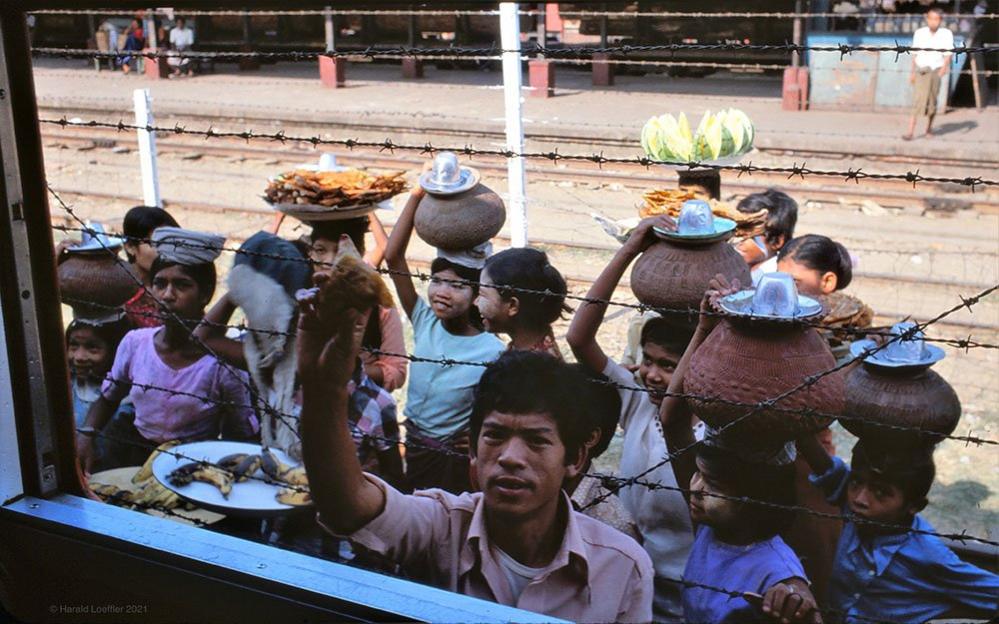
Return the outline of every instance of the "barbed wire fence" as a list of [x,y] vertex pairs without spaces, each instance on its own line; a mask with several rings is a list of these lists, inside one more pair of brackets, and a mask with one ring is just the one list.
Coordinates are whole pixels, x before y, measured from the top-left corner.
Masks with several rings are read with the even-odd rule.
[[[757,403],[743,403],[707,396],[684,393],[660,393],[664,395],[707,402],[719,402],[738,407],[750,408],[748,412],[718,430],[712,436],[718,436],[764,409],[776,409],[785,413],[803,416],[839,418],[844,416],[808,409],[778,408],[776,404],[788,397],[815,384],[821,379],[854,364],[872,353],[864,353],[807,379],[797,386],[773,398]],[[687,492],[682,488],[649,482],[642,478],[662,465],[702,444],[703,440],[671,453],[658,465],[640,474],[628,477],[596,473],[589,475],[601,479],[609,493],[589,504],[598,504],[610,494],[626,487],[638,486],[653,489],[674,489]],[[164,387],[108,377],[107,381],[113,384],[130,384],[148,390],[191,397],[207,403],[252,409],[253,405],[244,405],[221,399],[201,396]],[[405,358],[409,361],[431,363],[441,366],[488,366],[489,362],[473,362],[441,358],[425,358],[403,353],[393,353],[376,349],[368,349],[372,353]],[[970,444],[999,445],[999,441],[970,436],[952,436],[925,431],[918,427],[888,425],[888,429],[917,432],[936,439],[952,439]],[[999,288],[997,285],[973,297],[963,298],[961,303],[925,323],[919,324],[910,332],[923,331],[934,323],[961,309],[968,309]],[[369,437],[375,440],[455,456],[462,456],[456,451],[446,447],[440,448],[417,444],[410,440],[403,441],[359,432],[361,437]],[[180,243],[184,246],[264,256],[273,259],[319,264],[301,257],[291,257],[274,254],[258,254],[244,250],[196,243]],[[777,505],[782,509],[830,519],[848,520],[848,516],[813,511],[805,507]],[[999,546],[999,542],[962,534],[943,534],[929,532],[943,538],[961,541],[972,541]],[[649,393],[649,389],[638,386],[625,386],[613,382],[595,381],[622,390]],[[886,348],[889,344],[910,335],[906,333],[901,335],[886,334],[886,338],[873,352]],[[583,297],[578,299],[591,304],[632,306],[618,302]],[[272,410],[273,414],[293,427],[297,416]],[[64,210],[73,215],[72,208],[50,189],[51,193]],[[403,273],[410,278],[428,280],[439,279],[420,273]],[[550,291],[514,288],[520,292],[551,296]],[[212,324],[217,327],[235,328],[249,332],[259,331],[251,327]],[[729,497],[739,501],[772,506],[772,503],[737,497]],[[97,233],[85,225],[79,228],[55,228],[71,231]],[[851,417],[879,427],[885,424],[858,417]],[[292,337],[295,333],[266,330],[264,332]],[[440,280],[470,285],[479,283],[466,280]],[[672,309],[662,311],[689,314],[693,311]],[[130,239],[130,242],[152,242],[147,239]],[[178,320],[174,315],[164,314],[167,320]],[[92,303],[79,300],[71,300],[66,303]],[[723,317],[728,315],[719,312],[714,314]],[[396,273],[383,269],[382,273]],[[963,348],[972,348],[970,344]]]
[[[664,315],[691,317],[705,315],[721,318],[730,318],[730,314],[718,311],[703,312],[693,308],[673,308],[608,299],[601,299],[570,294],[566,294],[565,299],[582,303],[607,305],[630,309],[640,313],[653,312]],[[318,266],[331,266],[333,264],[301,257],[254,251],[223,245],[178,241],[170,244],[187,248],[231,253],[252,257]],[[384,275],[400,275],[424,282],[437,281],[478,288],[488,285],[473,280],[440,278],[424,272],[406,272],[376,267],[376,271]],[[971,338],[963,339],[938,338],[926,336],[924,341],[944,344],[965,351],[972,348],[999,349],[999,345],[975,341]],[[836,331],[859,337],[877,336],[887,338],[897,336],[885,328],[870,328],[834,327]],[[785,321],[770,319],[768,323],[784,323],[807,326],[819,329],[831,329],[820,321],[797,319]],[[105,231],[104,234],[133,243],[155,244],[151,238],[130,236],[116,231]],[[89,226],[76,227],[53,225],[51,229],[62,232],[94,235],[99,233]],[[555,293],[527,288],[508,286],[506,290],[515,293],[550,297]],[[295,332],[277,332],[240,326],[220,325],[224,327],[293,336]]]

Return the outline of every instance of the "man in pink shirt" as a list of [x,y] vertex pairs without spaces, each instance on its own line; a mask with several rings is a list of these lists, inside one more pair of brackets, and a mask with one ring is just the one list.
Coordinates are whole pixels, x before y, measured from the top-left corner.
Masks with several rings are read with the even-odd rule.
[[301,423],[305,462],[320,524],[330,532],[392,558],[422,580],[460,593],[565,619],[589,622],[647,622],[652,620],[653,569],[648,555],[633,539],[573,509],[562,489],[563,481],[578,475],[586,460],[587,417],[587,382],[576,370],[544,353],[508,352],[486,369],[477,388],[471,419],[470,450],[473,481],[481,492],[454,495],[437,489],[405,495],[373,476],[362,472],[347,425],[346,384],[359,351],[367,315],[349,309],[342,318],[320,321],[314,310],[303,308],[298,337],[299,371],[302,376],[304,399]]

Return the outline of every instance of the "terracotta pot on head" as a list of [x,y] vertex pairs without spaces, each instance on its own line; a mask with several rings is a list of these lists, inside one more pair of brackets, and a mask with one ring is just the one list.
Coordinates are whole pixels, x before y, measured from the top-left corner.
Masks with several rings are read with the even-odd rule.
[[[891,330],[894,335],[904,337],[894,339],[886,346],[864,358],[863,364],[850,371],[846,381],[846,405],[841,424],[852,433],[864,439],[896,447],[938,443],[942,438],[912,430],[892,428],[916,428],[925,432],[948,435],[956,429],[962,410],[960,401],[951,385],[929,367],[946,357],[942,349],[924,342],[922,333],[915,330],[915,323],[897,323]],[[865,339],[851,343],[851,355],[858,356],[877,347],[873,340]]]
[[641,303],[659,308],[690,310],[690,315],[672,314],[678,322],[692,329],[697,323],[697,310],[711,279],[720,273],[731,281],[736,279],[745,286],[751,283],[750,270],[744,260],[727,241],[735,231],[735,221],[714,216],[708,203],[701,200],[689,200],[683,204],[678,221],[678,232],[655,231],[662,240],[653,244],[635,261],[630,278],[631,289]]
[[505,205],[499,195],[480,182],[478,172],[470,167],[460,166],[456,155],[451,152],[442,152],[435,157],[433,169],[421,175],[419,182],[427,193],[416,212],[414,225],[417,233],[426,243],[438,248],[455,250],[470,249],[488,241],[499,233],[506,219]]
[[684,392],[709,398],[705,400],[687,399],[692,411],[710,427],[720,429],[732,425],[721,434],[729,445],[740,445],[753,450],[772,449],[776,452],[787,442],[805,433],[819,430],[829,424],[830,417],[801,413],[790,413],[786,410],[813,410],[826,414],[839,415],[843,410],[844,378],[839,372],[824,376],[812,385],[794,392],[771,407],[762,408],[731,405],[726,402],[757,404],[777,397],[799,386],[814,376],[834,368],[836,363],[827,343],[815,329],[802,322],[821,316],[823,306],[813,299],[798,295],[792,277],[783,273],[764,275],[756,289],[744,290],[724,298],[720,302],[722,310],[730,314],[712,332],[692,357],[684,381]]
[[120,307],[138,291],[139,283],[131,266],[119,257],[118,253],[124,243],[121,239],[107,236],[100,224],[88,225],[90,232],[84,232],[81,244],[67,249],[60,259],[57,270],[60,294],[73,307],[75,316],[79,318],[98,319],[106,317],[111,309]]

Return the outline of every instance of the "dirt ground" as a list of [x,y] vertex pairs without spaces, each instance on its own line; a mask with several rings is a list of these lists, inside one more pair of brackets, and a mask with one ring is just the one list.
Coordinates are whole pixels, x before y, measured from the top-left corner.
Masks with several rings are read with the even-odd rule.
[[[891,323],[909,315],[924,320],[960,302],[958,295],[971,295],[999,281],[999,217],[967,210],[950,213],[928,213],[918,210],[813,202],[801,197],[798,233],[820,232],[843,242],[859,258],[858,275],[848,290],[875,308],[880,322]],[[184,226],[226,234],[232,247],[271,222],[260,196],[268,177],[290,167],[278,157],[223,157],[192,152],[164,154],[159,161],[162,195],[172,200],[168,208]],[[574,294],[585,295],[586,281],[593,279],[611,257],[614,242],[589,216],[594,211],[616,219],[633,216],[642,190],[626,184],[600,182],[585,183],[531,179],[528,186],[530,234],[560,243],[541,245],[564,274],[578,279],[570,285]],[[999,530],[999,461],[994,446],[972,446],[945,440],[936,451],[938,474],[926,516],[940,531],[967,533],[994,538]],[[119,230],[123,212],[139,202],[140,184],[136,154],[125,149],[83,149],[46,139],[45,158],[48,178],[53,187],[78,191],[64,197],[82,215]],[[999,349],[973,349],[966,352],[946,346],[947,358],[935,367],[958,391],[964,411],[958,432],[999,441],[999,419],[996,383],[999,370]],[[935,337],[966,338],[992,344],[999,343],[999,296],[992,296],[973,310],[953,315],[957,324],[935,326],[928,334]],[[616,357],[624,351],[626,328],[633,310],[612,308],[598,336],[606,352]],[[616,469],[620,451],[617,442],[597,464],[602,472]],[[418,261],[431,258],[431,248],[414,239],[411,256]],[[847,457],[853,442],[848,433],[837,430],[839,452]],[[293,219],[287,219],[280,233],[294,238],[304,231]],[[229,210],[191,209],[185,202],[213,203]],[[228,253],[219,259],[220,280],[224,280],[232,259]],[[86,192],[130,196],[134,199],[102,199],[78,194]],[[567,320],[555,327],[564,353],[571,353],[564,343]],[[76,225],[67,221],[52,201],[53,224]],[[614,299],[636,302],[629,289],[623,284]],[[505,181],[485,176],[484,181],[505,194]],[[381,219],[391,225],[396,215],[385,211]]]

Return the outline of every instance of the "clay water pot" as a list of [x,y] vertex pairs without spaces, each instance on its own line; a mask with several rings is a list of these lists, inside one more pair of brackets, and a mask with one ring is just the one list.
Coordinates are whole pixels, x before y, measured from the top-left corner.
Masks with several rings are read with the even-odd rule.
[[[774,323],[725,318],[712,332],[692,357],[684,381],[684,393],[743,403],[754,403],[773,398],[800,385],[809,377],[833,368],[836,362],[826,342],[815,329],[800,324]],[[805,433],[822,429],[832,420],[828,417],[787,412],[783,410],[811,409],[828,414],[841,414],[843,409],[844,381],[842,373],[834,373],[778,402],[774,407],[760,410],[724,432],[725,439],[753,449],[777,449],[785,442]],[[718,402],[688,399],[688,404],[696,415],[711,427],[722,428],[755,409]]]
[[[897,446],[921,442],[938,443],[940,438],[890,428],[891,426],[916,427],[926,431],[947,435],[956,429],[962,410],[960,400],[951,385],[937,373],[925,367],[888,368],[866,363],[851,370],[846,380],[844,418],[839,421],[851,433],[866,440],[871,439]],[[863,422],[861,418],[872,422]]]
[[79,317],[98,318],[108,315],[108,307],[120,307],[132,297],[139,289],[139,283],[131,266],[106,250],[66,253],[57,268],[60,296],[73,300],[84,300],[94,305],[81,304],[75,301],[69,302]]
[[434,247],[453,250],[469,249],[486,242],[499,233],[506,219],[505,207],[501,198],[492,190],[480,183],[466,192],[448,196],[427,194],[421,202],[415,216],[415,229],[420,238]]
[[[662,239],[649,247],[636,261],[631,271],[630,284],[633,292],[640,302],[653,307],[697,310],[711,279],[719,272],[731,281],[737,278],[744,287],[752,284],[749,267],[735,249],[724,240],[699,245],[687,243],[679,244]],[[698,315],[694,314],[685,322],[696,325]]]

